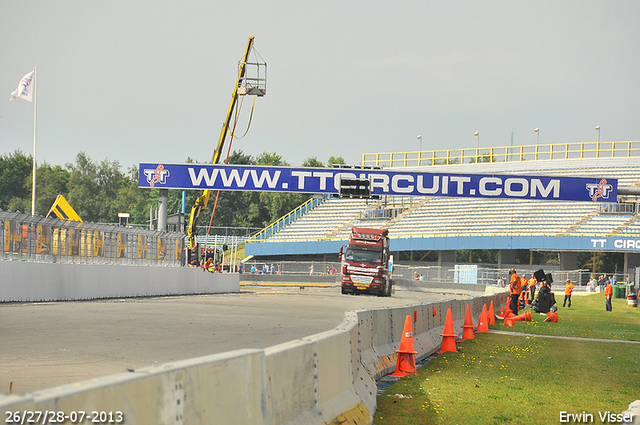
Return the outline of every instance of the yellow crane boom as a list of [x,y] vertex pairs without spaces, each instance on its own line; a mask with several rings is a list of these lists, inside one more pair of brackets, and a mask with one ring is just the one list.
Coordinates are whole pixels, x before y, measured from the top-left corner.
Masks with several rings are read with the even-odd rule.
[[[255,37],[250,37],[239,69],[238,78],[236,82],[229,107],[225,121],[223,125],[216,149],[214,152],[211,163],[216,164],[219,162],[228,132],[234,109],[238,99],[238,89],[242,81],[245,76],[247,61],[253,45]],[[196,245],[196,225],[198,217],[201,211],[207,207],[209,199],[212,190],[204,190],[201,196],[198,197],[192,207],[187,229],[190,249],[195,249]]]

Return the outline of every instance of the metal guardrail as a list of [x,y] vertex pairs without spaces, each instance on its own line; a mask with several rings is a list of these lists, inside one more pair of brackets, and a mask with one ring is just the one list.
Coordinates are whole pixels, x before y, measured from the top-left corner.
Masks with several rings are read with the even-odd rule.
[[252,242],[263,241],[300,217],[317,206],[326,199],[327,195],[320,199],[312,198],[300,206],[271,224],[247,240],[247,242]]
[[445,150],[414,151],[400,152],[368,153],[362,154],[362,166],[389,167],[404,167],[499,162],[515,162],[535,160],[551,160],[589,158],[636,157],[640,156],[640,141],[622,141],[618,142],[591,142],[533,145]]
[[137,265],[180,266],[184,265],[184,235],[180,233],[159,231],[125,227],[111,224],[79,222],[34,216],[25,213],[0,210],[0,260],[11,261],[30,261],[56,263]]

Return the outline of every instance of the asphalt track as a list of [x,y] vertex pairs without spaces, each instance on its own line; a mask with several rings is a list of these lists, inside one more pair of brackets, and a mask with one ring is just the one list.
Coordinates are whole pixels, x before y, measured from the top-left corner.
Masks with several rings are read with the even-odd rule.
[[399,288],[391,299],[372,296],[348,296],[340,294],[339,287],[320,288],[310,287],[266,287],[243,288],[239,294],[228,294],[168,297],[116,299],[90,301],[0,304],[0,393],[8,393],[11,385],[13,393],[23,394],[51,387],[158,364],[243,348],[264,348],[332,329],[342,322],[346,311],[373,307],[394,306],[456,298],[468,298],[466,294],[406,291]]

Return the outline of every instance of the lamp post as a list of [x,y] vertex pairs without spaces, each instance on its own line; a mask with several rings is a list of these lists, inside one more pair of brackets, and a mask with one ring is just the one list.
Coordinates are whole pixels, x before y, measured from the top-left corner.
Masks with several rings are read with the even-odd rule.
[[422,137],[421,135],[417,135],[417,138],[420,142],[420,150],[418,154],[418,166],[421,166],[421,162],[422,146]]
[[537,135],[537,143],[535,144],[539,144],[539,129],[537,128],[535,128],[534,131]]
[[477,141],[476,158],[476,163],[479,162],[479,156],[480,158],[479,149],[479,132],[477,131],[473,134],[477,137]]
[[595,129],[596,130],[598,131],[598,142],[600,142],[600,126],[596,126]]
[[418,135],[417,138],[420,142],[420,151],[422,151],[422,136],[420,135]]

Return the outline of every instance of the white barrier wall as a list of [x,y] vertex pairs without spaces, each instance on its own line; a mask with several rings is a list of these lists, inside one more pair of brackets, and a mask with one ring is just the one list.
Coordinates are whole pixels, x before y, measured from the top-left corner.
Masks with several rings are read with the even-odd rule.
[[0,396],[0,411],[60,411],[67,415],[76,411],[121,412],[126,424],[227,424],[234,423],[266,425],[291,424],[372,424],[376,406],[376,380],[393,370],[406,315],[417,318],[414,329],[418,359],[433,354],[439,347],[447,309],[452,308],[456,332],[460,333],[467,302],[471,304],[473,317],[478,317],[484,304],[493,300],[497,309],[506,302],[506,294],[479,296],[471,300],[455,300],[393,308],[384,308],[346,313],[344,321],[336,329],[262,350],[241,350],[161,365],[19,396]]
[[16,261],[0,261],[0,302],[29,301],[52,301],[149,296],[202,294],[239,292],[239,275],[233,274],[209,273],[197,268],[105,265],[89,264],[39,263]]

